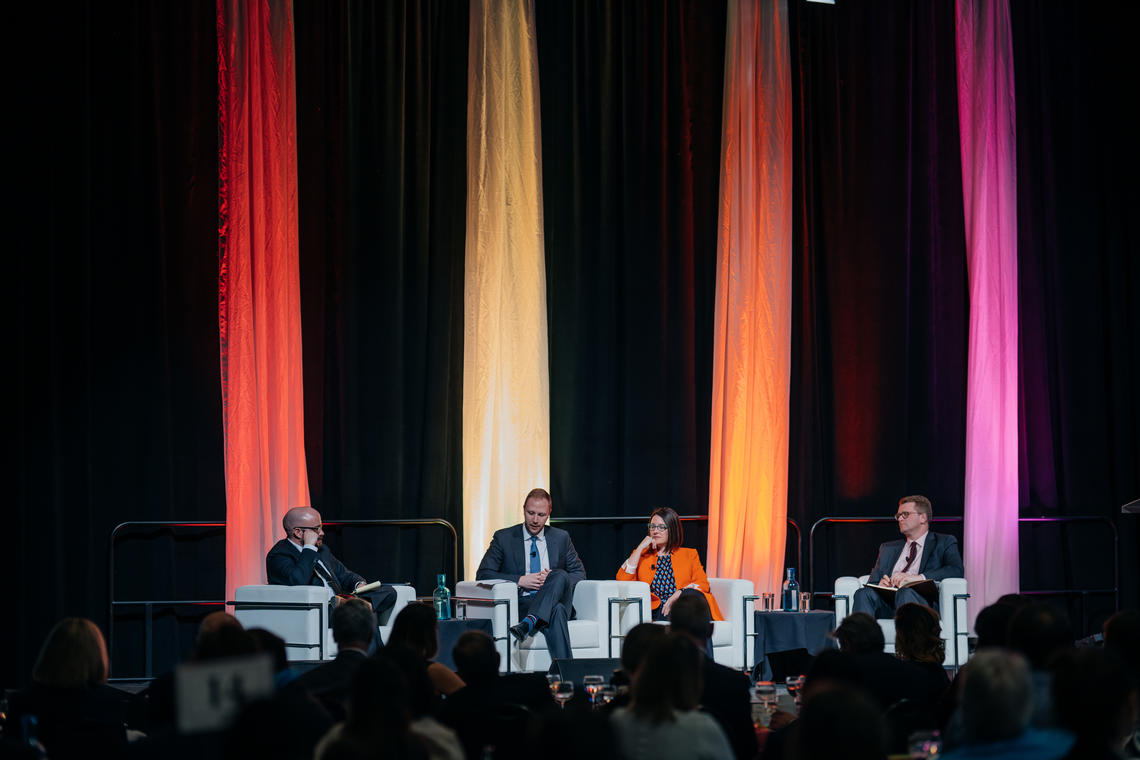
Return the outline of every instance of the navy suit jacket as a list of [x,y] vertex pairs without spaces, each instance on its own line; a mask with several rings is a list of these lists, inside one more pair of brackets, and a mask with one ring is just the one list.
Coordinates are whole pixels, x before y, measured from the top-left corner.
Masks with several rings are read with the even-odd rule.
[[[496,531],[476,573],[476,580],[501,579],[517,583],[521,576],[528,573],[529,558],[524,550],[523,537],[524,527],[522,523]],[[550,569],[564,569],[568,576],[571,588],[586,577],[584,567],[567,532],[561,529],[547,525],[545,532]]]
[[[927,579],[938,581],[948,578],[964,577],[964,569],[956,538],[950,535],[928,532],[923,550],[920,566],[917,572],[923,574]],[[869,576],[869,582],[876,583],[885,575],[889,577],[908,540],[903,538],[881,544],[875,565]]]
[[267,583],[274,585],[286,585],[291,586],[304,585],[321,586],[325,585],[313,569],[319,559],[340,584],[342,593],[351,593],[358,583],[364,582],[364,578],[345,567],[323,543],[317,551],[299,550],[293,543],[286,539],[281,539],[273,546],[266,557]]

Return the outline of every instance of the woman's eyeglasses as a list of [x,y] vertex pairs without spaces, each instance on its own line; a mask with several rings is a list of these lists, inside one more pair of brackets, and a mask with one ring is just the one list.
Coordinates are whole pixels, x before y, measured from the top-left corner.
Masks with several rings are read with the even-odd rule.
[[667,525],[650,523],[647,526],[649,531],[656,532],[662,532],[667,531]]

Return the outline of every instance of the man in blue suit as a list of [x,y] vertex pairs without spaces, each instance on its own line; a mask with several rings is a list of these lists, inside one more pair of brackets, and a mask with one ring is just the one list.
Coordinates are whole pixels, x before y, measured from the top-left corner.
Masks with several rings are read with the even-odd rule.
[[875,589],[861,588],[855,592],[853,612],[864,612],[876,618],[892,618],[896,608],[910,602],[927,604],[926,600],[914,590],[903,588],[906,584],[927,579],[936,581],[965,575],[956,537],[950,535],[933,533],[929,530],[933,507],[929,499],[918,494],[901,498],[895,518],[904,539],[881,543],[875,565],[869,576],[869,582],[897,588],[893,607],[883,600]]
[[544,632],[551,658],[568,658],[572,656],[567,622],[571,614],[574,586],[586,577],[584,567],[566,531],[546,525],[552,510],[552,500],[549,492],[537,487],[529,492],[523,504],[524,523],[496,531],[476,573],[476,580],[500,579],[518,583],[520,622],[510,628],[510,634],[520,641],[540,631]]

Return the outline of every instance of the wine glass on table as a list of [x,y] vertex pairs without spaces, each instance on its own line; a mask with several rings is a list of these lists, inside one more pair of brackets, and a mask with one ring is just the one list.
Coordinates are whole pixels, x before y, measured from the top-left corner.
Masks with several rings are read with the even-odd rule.
[[617,687],[616,687],[611,684],[604,684],[600,693],[600,696],[604,705],[608,705],[616,698],[618,691]]
[[583,681],[585,690],[589,698],[592,708],[597,709],[597,698],[603,688],[605,681],[604,677],[599,675],[586,675]]
[[559,706],[564,709],[566,703],[574,696],[574,682],[562,680],[558,683],[553,692],[554,699],[558,702]]
[[558,674],[547,674],[546,677],[549,689],[552,697],[556,694],[558,687],[561,682],[561,676]]

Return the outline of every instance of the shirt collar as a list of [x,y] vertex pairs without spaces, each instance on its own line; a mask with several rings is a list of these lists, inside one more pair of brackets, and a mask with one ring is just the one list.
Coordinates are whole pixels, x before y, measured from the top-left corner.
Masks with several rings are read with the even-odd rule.
[[[534,536],[539,543],[545,543],[545,525],[541,531]],[[523,524],[522,529],[524,540],[529,542],[531,535],[527,529],[525,524]]]

